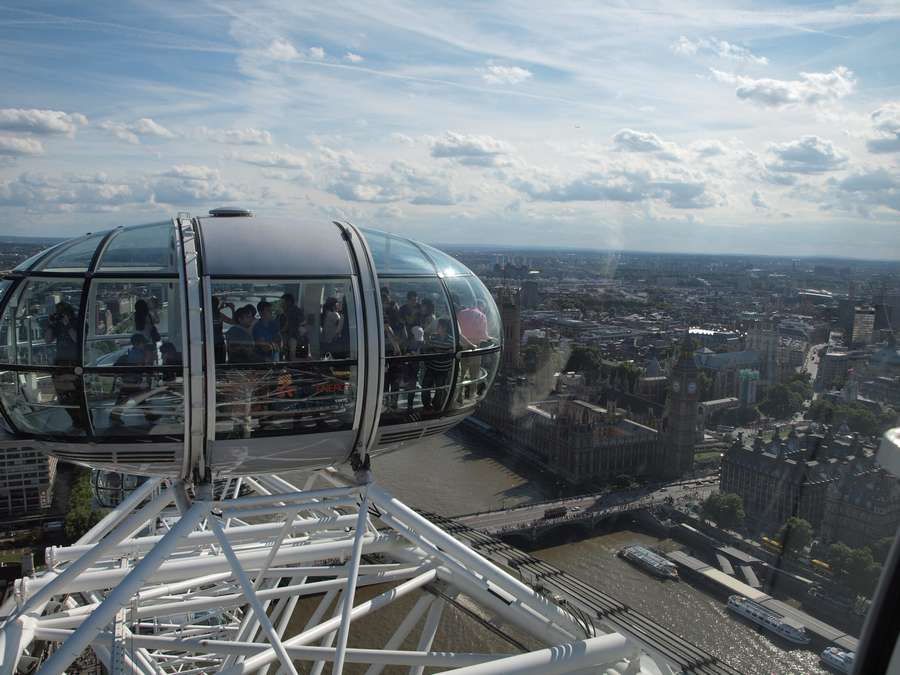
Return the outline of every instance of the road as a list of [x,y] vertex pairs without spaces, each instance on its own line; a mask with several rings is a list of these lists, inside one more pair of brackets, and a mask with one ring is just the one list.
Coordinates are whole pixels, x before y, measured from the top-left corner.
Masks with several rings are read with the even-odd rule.
[[575,517],[641,501],[654,502],[663,502],[668,496],[677,501],[689,498],[701,500],[717,489],[718,479],[714,477],[706,477],[677,482],[666,485],[654,485],[640,488],[588,495],[523,506],[504,510],[458,516],[457,520],[469,526],[483,531],[492,532],[523,527],[530,523],[542,520],[547,509],[565,505],[569,510],[568,516]]
[[819,364],[819,359],[818,354],[820,349],[827,346],[827,343],[813,345],[808,351],[801,372],[805,371],[805,372],[809,373],[813,387],[815,386]]

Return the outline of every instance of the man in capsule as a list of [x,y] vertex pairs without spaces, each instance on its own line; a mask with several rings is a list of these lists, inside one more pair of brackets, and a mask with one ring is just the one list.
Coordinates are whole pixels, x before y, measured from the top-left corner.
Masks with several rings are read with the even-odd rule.
[[257,360],[256,355],[256,344],[252,332],[252,328],[255,318],[255,308],[251,305],[246,305],[237,309],[235,313],[236,324],[226,332],[227,353],[229,363],[251,363]]
[[287,360],[292,361],[305,355],[305,347],[307,327],[305,322],[303,309],[297,306],[294,296],[288,292],[281,296],[281,309],[280,322],[282,338],[287,354]]

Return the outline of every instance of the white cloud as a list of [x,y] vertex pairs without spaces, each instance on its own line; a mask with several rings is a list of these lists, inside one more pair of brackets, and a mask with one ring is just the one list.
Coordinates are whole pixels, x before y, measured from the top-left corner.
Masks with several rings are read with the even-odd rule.
[[127,205],[150,204],[152,195],[143,181],[111,180],[106,174],[50,176],[26,172],[12,180],[0,183],[0,204],[23,208],[30,212],[94,212],[115,211]]
[[204,127],[200,127],[201,134],[207,139],[217,143],[236,145],[272,145],[272,136],[269,131],[250,127],[243,129],[211,129]]
[[508,161],[504,156],[511,152],[512,148],[504,142],[487,135],[467,135],[447,131],[442,138],[432,139],[431,156],[437,158],[451,158],[462,164],[470,166],[499,166]]
[[307,157],[303,155],[291,152],[284,152],[275,151],[266,153],[234,154],[228,157],[244,163],[268,168],[291,169],[301,169],[306,167],[308,163]]
[[173,205],[186,205],[231,202],[246,199],[247,194],[223,182],[218,170],[202,165],[177,165],[150,180],[149,184],[156,202]]
[[810,174],[820,173],[844,168],[848,161],[848,155],[836,146],[829,140],[823,139],[815,135],[807,135],[795,141],[779,144],[770,144],[768,149],[771,154],[775,155],[778,161],[766,165],[770,171],[780,172]]
[[663,201],[673,208],[684,209],[697,209],[715,206],[720,200],[704,176],[683,170],[667,171],[621,166],[614,166],[605,171],[591,171],[575,178],[562,180],[542,178],[535,180],[513,179],[512,186],[536,201],[561,202],[609,202],[640,203],[655,200]]
[[722,142],[715,140],[708,141],[700,141],[695,143],[690,146],[694,153],[700,158],[707,158],[724,155],[727,151],[726,147]]
[[101,123],[98,127],[110,133],[117,138],[131,144],[141,144],[141,137],[147,137],[169,139],[177,137],[173,132],[153,120],[149,118],[142,118],[131,124],[122,123],[118,123],[107,120]]
[[[826,184],[824,193],[812,196],[821,202],[826,210],[843,210],[853,212],[868,218],[876,217],[879,207],[885,207],[894,211],[900,211],[900,176],[882,167],[859,169],[841,179],[829,179]],[[888,217],[895,221],[896,214],[890,213]]]
[[815,106],[834,102],[847,96],[855,90],[856,81],[854,73],[842,65],[827,73],[800,73],[799,80],[780,80],[768,78],[756,79],[721,71],[714,68],[710,69],[714,78],[720,82],[737,85],[735,92],[737,97],[765,107],[777,108],[800,105]]
[[87,118],[79,113],[69,113],[53,110],[6,108],[0,110],[0,130],[31,133],[37,135],[44,135],[61,134],[73,136],[79,126],[87,125]]
[[279,38],[273,40],[263,52],[264,55],[274,60],[281,61],[289,61],[294,60],[300,57],[299,53],[289,41]]
[[681,55],[692,56],[698,53],[712,55],[725,59],[745,63],[759,65],[768,65],[768,59],[754,54],[747,48],[713,37],[709,38],[699,38],[694,40],[682,35],[672,46],[672,51]]
[[4,135],[0,135],[0,156],[10,157],[27,156],[35,156],[43,154],[44,150],[40,141],[32,138],[26,138]]
[[679,161],[678,148],[675,144],[664,141],[651,132],[643,132],[630,129],[622,129],[614,135],[613,141],[615,149],[622,152],[643,153],[655,153],[658,158],[673,161]]
[[364,57],[358,54],[349,51],[344,54],[343,59],[351,63],[359,63],[363,61]]
[[900,102],[888,102],[871,114],[871,123],[877,135],[867,140],[867,147],[870,152],[879,153],[900,152]]
[[308,51],[309,57],[315,60],[323,60],[326,56],[324,48],[315,46],[317,47],[311,47]]
[[479,71],[482,73],[482,78],[487,84],[494,85],[513,85],[521,83],[532,78],[533,74],[527,69],[517,66],[505,66],[489,62],[486,66]]
[[323,148],[320,160],[321,173],[326,177],[325,190],[345,201],[385,204],[399,202],[425,206],[441,206],[452,205],[464,200],[463,196],[457,193],[449,176],[441,173],[433,173],[403,161],[394,161],[384,170],[375,169],[351,151],[339,151]]

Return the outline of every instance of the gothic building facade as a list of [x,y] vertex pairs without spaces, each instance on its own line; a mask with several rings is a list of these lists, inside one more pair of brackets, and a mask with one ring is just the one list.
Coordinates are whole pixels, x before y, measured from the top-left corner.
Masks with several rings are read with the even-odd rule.
[[742,499],[748,520],[760,527],[772,531],[777,530],[788,518],[795,516],[805,519],[818,531],[823,526],[829,489],[842,479],[870,471],[875,467],[872,449],[864,447],[857,437],[836,439],[830,432],[824,435],[809,433],[801,436],[792,431],[786,440],[777,439],[767,442],[757,435],[750,444],[740,436],[724,454],[721,466],[720,491],[738,494]]

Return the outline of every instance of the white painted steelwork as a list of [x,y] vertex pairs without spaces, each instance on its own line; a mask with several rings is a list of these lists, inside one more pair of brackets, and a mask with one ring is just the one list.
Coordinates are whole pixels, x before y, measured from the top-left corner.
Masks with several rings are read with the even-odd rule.
[[[673,673],[673,669],[648,657],[642,645],[619,632],[587,633],[583,622],[467,547],[370,481],[358,483],[330,469],[313,475],[301,490],[280,476],[259,476],[244,482],[260,489],[251,495],[219,499],[193,499],[183,483],[165,480],[145,483],[76,545],[49,550],[49,569],[15,583],[15,592],[0,609],[0,672],[62,673],[88,648],[112,672],[167,673],[256,673],[275,663],[281,672],[342,672],[344,664],[369,664],[368,675],[377,675],[386,666],[402,666],[417,674],[428,668],[464,673],[537,672]],[[509,649],[496,653],[434,651],[446,618],[453,613],[453,620],[485,621],[485,628],[514,631]],[[382,650],[354,645],[352,625],[367,618],[397,622]],[[406,596],[414,598],[406,611],[383,612]],[[418,629],[415,650],[399,648]],[[173,522],[164,516],[175,505],[182,515]],[[325,479],[329,486],[313,490],[318,479]],[[369,480],[369,472],[358,472],[356,480]],[[360,602],[355,591],[370,588]]]

